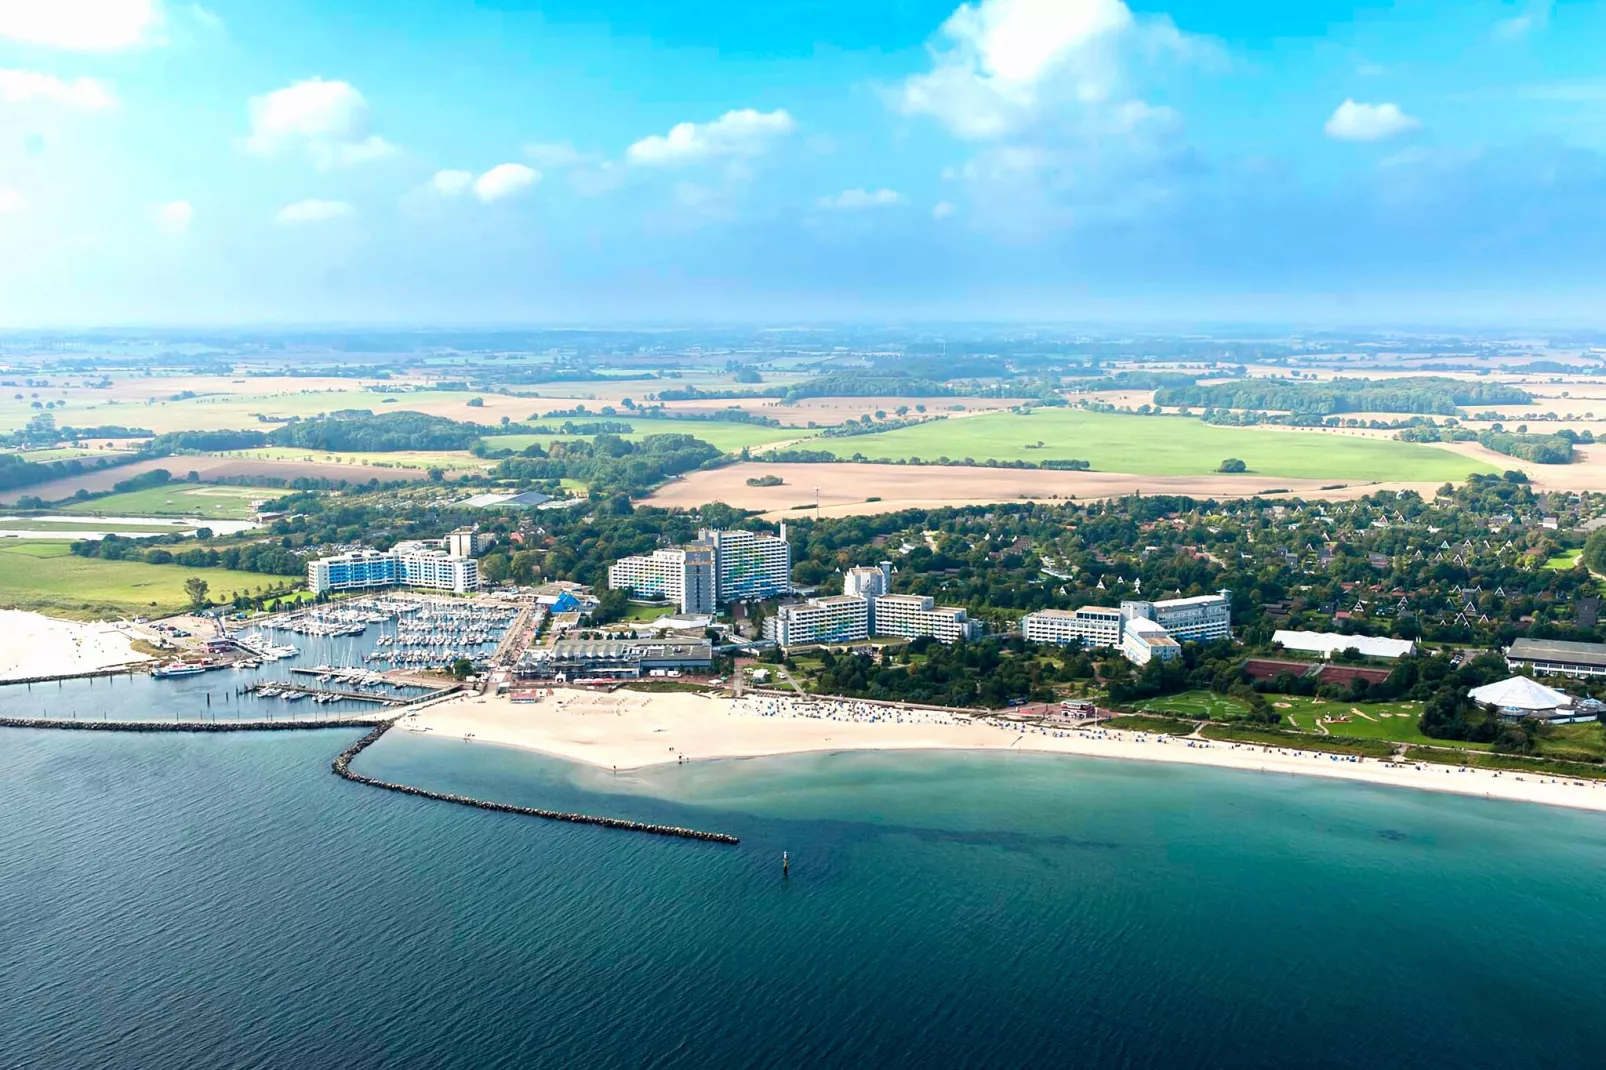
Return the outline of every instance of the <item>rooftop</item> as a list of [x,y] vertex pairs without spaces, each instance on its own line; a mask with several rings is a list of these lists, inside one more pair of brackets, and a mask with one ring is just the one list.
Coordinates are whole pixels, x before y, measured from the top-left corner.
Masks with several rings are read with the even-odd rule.
[[1595,666],[1606,666],[1606,644],[1519,638],[1507,649],[1507,657],[1518,660],[1535,660],[1581,664]]

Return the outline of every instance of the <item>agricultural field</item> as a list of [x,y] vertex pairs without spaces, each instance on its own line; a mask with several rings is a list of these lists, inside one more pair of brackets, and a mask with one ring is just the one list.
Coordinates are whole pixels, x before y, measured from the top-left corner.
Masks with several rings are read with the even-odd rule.
[[294,578],[279,577],[216,568],[202,569],[72,556],[67,542],[6,541],[0,543],[0,607],[46,611],[53,615],[87,619],[110,619],[143,615],[158,616],[176,612],[188,604],[183,583],[194,575],[207,581],[214,601],[227,598],[232,591],[254,591],[294,582]]
[[[59,502],[72,497],[80,489],[93,493],[111,490],[118,483],[152,470],[165,469],[178,480],[195,471],[200,479],[223,481],[233,478],[266,477],[288,481],[303,477],[365,484],[375,478],[383,482],[425,479],[427,473],[422,469],[396,468],[385,472],[361,465],[287,460],[252,459],[213,455],[184,455],[148,459],[0,492],[0,501],[13,502],[24,496],[38,497],[48,502]],[[260,489],[257,497],[273,497],[283,492],[266,487]]]
[[[359,465],[364,467],[406,469],[425,471],[436,468],[448,471],[486,469],[494,467],[495,462],[478,458],[464,451],[331,452],[297,447],[267,447],[258,449],[220,452],[217,456],[234,457],[250,460],[293,461],[309,464]],[[383,473],[374,473],[384,480]]]
[[75,537],[82,537],[85,532],[91,532],[125,535],[145,535],[182,533],[187,534],[196,530],[197,525],[190,523],[143,523],[120,521],[78,521],[56,520],[34,517],[0,517],[0,531],[53,533],[60,537],[70,533]]
[[122,451],[98,449],[79,446],[18,451],[18,455],[25,461],[33,463],[47,463],[57,461],[76,459],[93,459],[117,456]]
[[192,484],[178,483],[117,494],[84,502],[75,502],[61,508],[62,512],[77,515],[95,515],[125,517],[146,516],[179,516],[223,520],[248,520],[255,514],[250,502],[272,498],[283,492],[271,488],[243,487],[212,484]]
[[[579,423],[601,420],[628,423],[633,431],[620,437],[633,440],[656,434],[687,434],[706,442],[725,452],[737,452],[744,448],[752,449],[809,438],[816,432],[788,427],[773,427],[736,421],[706,421],[636,418],[628,416],[582,417],[567,418]],[[484,440],[487,448],[521,450],[536,442],[545,447],[553,440],[571,439],[577,436],[559,434],[555,435],[491,435]]]
[[1268,478],[1434,482],[1465,479],[1469,474],[1500,471],[1492,464],[1432,446],[1319,432],[1280,432],[1213,426],[1187,417],[1145,417],[1061,409],[1039,409],[1029,414],[995,413],[955,418],[869,435],[822,440],[811,447],[831,450],[844,459],[859,454],[874,460],[920,459],[932,463],[944,458],[1007,461],[1086,460],[1096,471],[1160,475],[1214,475],[1222,461],[1233,457],[1245,461],[1249,472],[1235,478],[1263,485]]

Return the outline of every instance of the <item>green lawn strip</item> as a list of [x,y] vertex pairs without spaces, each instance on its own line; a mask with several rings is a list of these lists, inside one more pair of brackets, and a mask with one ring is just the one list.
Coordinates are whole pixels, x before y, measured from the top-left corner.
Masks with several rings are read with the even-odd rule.
[[[1430,745],[1438,742],[1420,732],[1418,725],[1422,710],[1421,703],[1411,702],[1376,703],[1357,703],[1295,696],[1267,695],[1275,711],[1283,715],[1300,731],[1321,734],[1315,723],[1318,717],[1348,717],[1348,721],[1325,724],[1328,733],[1346,738],[1377,739],[1407,744]],[[1488,749],[1489,744],[1465,744],[1472,749]],[[1351,712],[1358,709],[1367,716]]]
[[195,530],[195,524],[149,524],[106,522],[99,522],[90,517],[80,522],[49,521],[23,517],[11,519],[0,519],[0,530],[67,533],[82,530],[123,534],[158,534],[185,533]]
[[1413,747],[1406,751],[1405,757],[1409,760],[1448,765],[1463,765],[1478,768],[1606,781],[1606,765],[1564,761],[1543,758],[1535,759],[1515,755],[1486,753],[1475,754],[1445,749]]
[[[590,415],[579,417],[536,419],[530,422],[556,427],[565,422],[582,424],[601,421],[630,424],[632,431],[621,436],[632,441],[658,434],[685,434],[706,442],[725,452],[738,452],[744,447],[754,449],[775,443],[788,442],[817,435],[817,431],[802,428],[778,427],[736,421],[652,419],[621,415],[611,416]],[[581,437],[559,433],[552,435],[491,435],[484,439],[487,448],[521,450],[537,442],[545,448],[551,441]],[[812,442],[808,448],[817,448]]]
[[1200,690],[1181,693],[1143,701],[1136,707],[1141,711],[1190,718],[1197,720],[1228,720],[1240,718],[1250,712],[1245,704],[1235,699],[1208,691]]
[[381,452],[333,451],[292,447],[266,447],[255,449],[222,452],[217,455],[255,460],[300,461],[315,463],[337,463],[379,468],[406,469],[425,471],[434,468],[446,470],[470,470],[494,467],[496,462],[474,456],[466,451],[429,451],[425,450]]
[[273,498],[285,492],[273,488],[245,487],[211,484],[171,483],[166,485],[111,495],[86,501],[72,502],[60,508],[61,512],[74,515],[125,516],[191,516],[212,519],[248,519],[254,514],[249,502]]
[[1250,470],[1242,478],[1248,490],[1263,488],[1265,477],[1393,481],[1460,480],[1475,472],[1493,473],[1496,467],[1434,446],[1313,431],[1303,432],[1213,426],[1193,417],[1096,413],[1073,409],[1039,409],[1028,415],[1005,412],[941,420],[881,433],[813,441],[808,448],[829,450],[846,459],[857,453],[874,460],[920,459],[930,464],[942,458],[1009,461],[1086,460],[1098,471],[1163,475],[1212,475],[1226,458],[1242,459]]
[[1382,758],[1390,756],[1394,751],[1393,745],[1385,740],[1316,735],[1228,724],[1206,724],[1200,734],[1209,739],[1267,745],[1281,748]]
[[1122,715],[1105,722],[1103,726],[1116,729],[1182,736],[1191,735],[1197,728],[1196,722],[1165,717],[1136,715]]
[[71,555],[67,543],[7,542],[0,543],[0,605],[86,619],[142,615],[162,615],[183,609],[188,602],[183,583],[192,576],[206,580],[214,601],[226,599],[231,592],[284,587],[296,582],[294,578],[215,568],[195,568],[130,561],[108,561]]

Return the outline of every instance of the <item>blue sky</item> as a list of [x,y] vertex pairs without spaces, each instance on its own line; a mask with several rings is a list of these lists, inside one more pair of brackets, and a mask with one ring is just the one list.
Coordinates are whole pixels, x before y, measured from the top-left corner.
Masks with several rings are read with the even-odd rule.
[[764,3],[537,0],[0,0],[0,325],[354,323],[478,324],[864,320],[1211,321],[1600,324],[1606,293],[1606,4],[1493,0],[1261,3],[1226,0],[768,0]]

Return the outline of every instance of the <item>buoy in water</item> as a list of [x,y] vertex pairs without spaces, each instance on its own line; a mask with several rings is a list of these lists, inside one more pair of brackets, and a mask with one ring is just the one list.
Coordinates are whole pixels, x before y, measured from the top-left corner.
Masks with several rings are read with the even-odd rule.
[[783,850],[783,875],[789,875],[789,853]]

